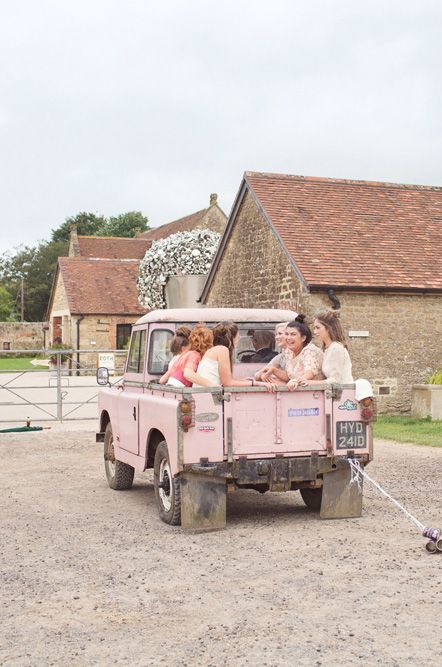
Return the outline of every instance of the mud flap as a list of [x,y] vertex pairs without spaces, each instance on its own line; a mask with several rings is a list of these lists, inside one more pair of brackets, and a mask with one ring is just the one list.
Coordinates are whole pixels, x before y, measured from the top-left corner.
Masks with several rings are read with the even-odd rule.
[[225,478],[214,477],[195,473],[184,473],[180,476],[181,480],[181,525],[184,529],[201,531],[225,528],[226,524],[226,482]]
[[322,498],[320,512],[320,517],[325,519],[342,518],[351,518],[360,517],[362,513],[362,480],[360,480],[360,489],[357,483],[350,484],[351,478],[351,470],[350,467],[326,473],[324,473],[323,477]]

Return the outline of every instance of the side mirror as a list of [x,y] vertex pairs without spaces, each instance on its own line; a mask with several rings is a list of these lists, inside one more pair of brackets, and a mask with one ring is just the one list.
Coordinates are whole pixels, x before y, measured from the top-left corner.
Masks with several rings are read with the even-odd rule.
[[99,367],[96,372],[96,380],[98,385],[104,386],[108,384],[109,384],[109,369],[106,367]]

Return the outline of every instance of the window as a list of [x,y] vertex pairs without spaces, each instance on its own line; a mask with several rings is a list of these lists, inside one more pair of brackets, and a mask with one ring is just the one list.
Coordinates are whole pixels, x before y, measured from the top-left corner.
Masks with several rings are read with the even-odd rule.
[[247,354],[253,354],[259,346],[259,341],[255,341],[255,332],[259,332],[264,331],[268,332],[268,341],[265,341],[265,345],[274,350],[276,351],[274,334],[276,323],[255,323],[251,324],[239,324],[239,340],[235,352],[235,363],[241,361],[243,356],[247,357]]
[[132,328],[133,324],[116,324],[116,348],[120,350],[126,349],[128,347],[131,335]]
[[133,333],[130,346],[126,369],[126,373],[142,373],[144,370],[144,362],[146,338],[146,330],[138,330]]
[[164,374],[167,370],[169,361],[172,357],[170,349],[170,342],[173,336],[173,331],[162,329],[157,329],[152,332],[150,339],[148,370],[150,374]]

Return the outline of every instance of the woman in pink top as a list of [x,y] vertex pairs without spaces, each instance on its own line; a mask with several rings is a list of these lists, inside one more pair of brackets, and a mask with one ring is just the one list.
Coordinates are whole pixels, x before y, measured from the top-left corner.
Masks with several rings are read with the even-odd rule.
[[192,382],[185,377],[185,373],[189,370],[195,372],[203,356],[213,345],[213,336],[211,330],[202,325],[197,325],[192,331],[189,337],[189,345],[182,353],[172,364],[169,370],[164,374],[160,380],[160,384],[168,384],[174,386],[181,387],[185,386],[188,387],[192,386]]

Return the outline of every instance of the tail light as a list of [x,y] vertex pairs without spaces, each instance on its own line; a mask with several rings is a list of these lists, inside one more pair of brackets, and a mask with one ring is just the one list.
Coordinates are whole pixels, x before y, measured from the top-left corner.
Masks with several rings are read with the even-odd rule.
[[373,397],[366,397],[360,401],[360,407],[361,415],[362,419],[366,422],[371,422],[375,420],[376,416],[376,408],[375,403]]
[[194,426],[195,422],[194,417],[195,412],[194,407],[194,401],[186,399],[184,399],[178,403],[178,420],[180,428],[186,433],[190,427]]

